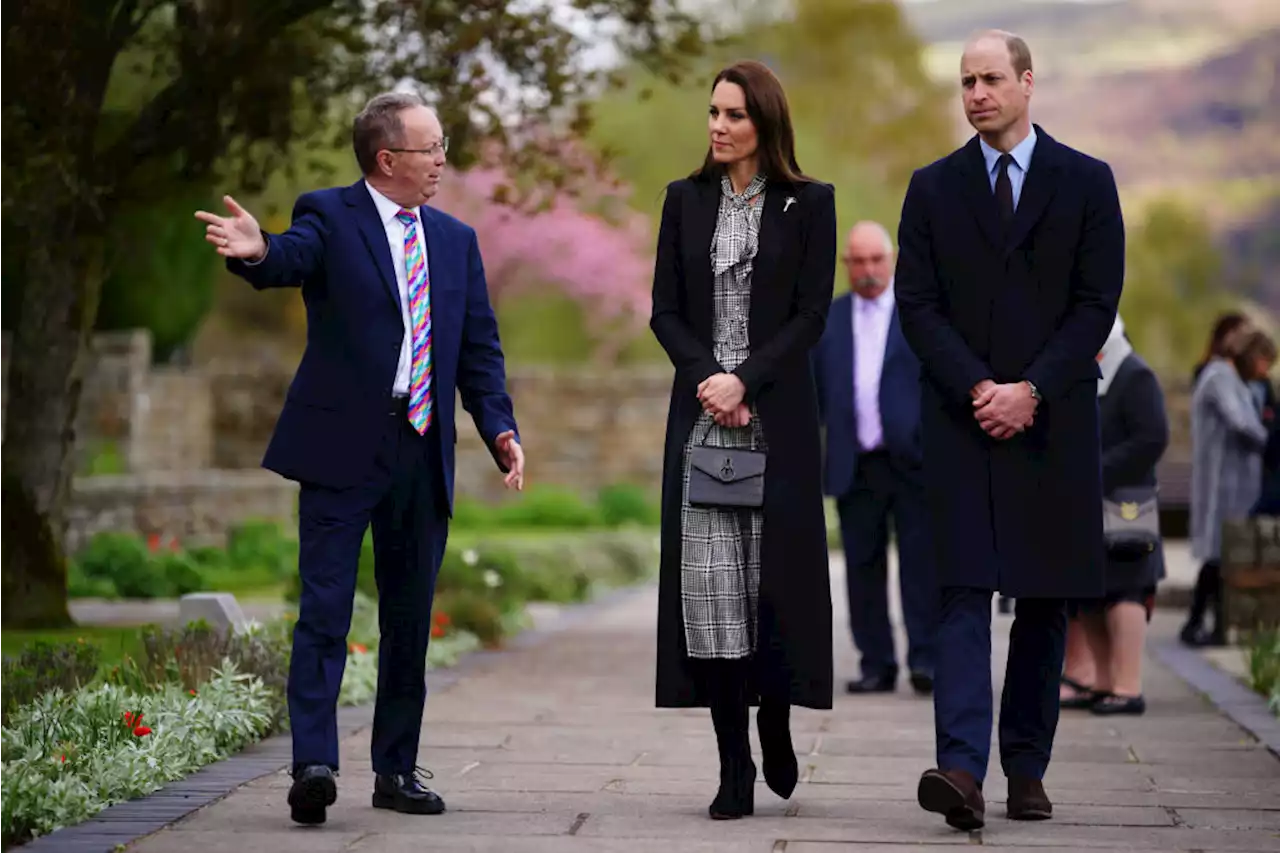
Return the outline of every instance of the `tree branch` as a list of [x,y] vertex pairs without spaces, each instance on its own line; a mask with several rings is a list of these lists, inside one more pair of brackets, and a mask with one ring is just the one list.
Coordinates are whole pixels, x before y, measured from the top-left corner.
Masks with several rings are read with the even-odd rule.
[[[153,96],[115,143],[99,153],[95,159],[106,203],[113,198],[117,189],[126,182],[138,164],[161,153],[182,150],[196,133],[217,132],[209,127],[193,128],[180,119],[191,112],[185,107],[199,98],[220,97],[240,79],[259,70],[254,58],[275,37],[289,26],[332,5],[328,0],[293,0],[271,4],[255,4],[252,11],[256,16],[246,20],[229,41],[229,49],[221,56],[210,56],[207,51],[195,51],[204,65],[195,74],[190,66],[182,68],[178,77]],[[211,96],[207,88],[216,85],[221,89]]]

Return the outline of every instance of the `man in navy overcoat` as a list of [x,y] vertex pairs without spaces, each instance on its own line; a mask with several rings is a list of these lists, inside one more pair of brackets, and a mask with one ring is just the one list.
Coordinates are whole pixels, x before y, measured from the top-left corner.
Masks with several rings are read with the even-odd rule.
[[914,173],[901,214],[895,284],[903,331],[923,370],[921,409],[925,475],[942,591],[934,692],[938,766],[922,775],[918,792],[920,805],[965,830],[984,824],[982,785],[987,769],[993,711],[990,628],[993,590],[1017,599],[998,721],[1000,764],[1008,779],[1008,814],[1013,819],[1047,819],[1053,810],[1042,784],[1055,736],[1066,621],[1065,599],[1101,597],[1105,592],[1096,355],[1110,332],[1117,310],[1124,273],[1124,230],[1116,186],[1110,167],[1054,140],[1027,116],[1034,81],[1027,44],[1012,34],[989,31],[971,40],[962,56],[960,78],[965,114],[978,133],[964,147]]

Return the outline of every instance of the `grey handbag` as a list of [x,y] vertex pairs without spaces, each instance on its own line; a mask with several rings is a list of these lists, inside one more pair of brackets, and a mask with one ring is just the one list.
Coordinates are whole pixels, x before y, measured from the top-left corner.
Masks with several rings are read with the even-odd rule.
[[741,508],[758,508],[763,506],[765,473],[767,456],[763,451],[748,449],[709,447],[704,444],[712,426],[709,426],[700,443],[691,448],[688,499],[690,506]]
[[1103,504],[1104,536],[1108,552],[1115,558],[1137,558],[1153,552],[1160,543],[1160,538],[1157,490],[1154,486],[1116,488],[1113,493],[1104,497]]

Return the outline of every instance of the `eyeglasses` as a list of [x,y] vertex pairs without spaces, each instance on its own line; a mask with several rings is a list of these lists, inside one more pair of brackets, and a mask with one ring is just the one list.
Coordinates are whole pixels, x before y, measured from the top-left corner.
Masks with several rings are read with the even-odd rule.
[[441,141],[426,148],[390,148],[384,149],[392,152],[411,153],[422,153],[434,156],[437,153],[447,153],[449,145],[449,139],[446,135]]

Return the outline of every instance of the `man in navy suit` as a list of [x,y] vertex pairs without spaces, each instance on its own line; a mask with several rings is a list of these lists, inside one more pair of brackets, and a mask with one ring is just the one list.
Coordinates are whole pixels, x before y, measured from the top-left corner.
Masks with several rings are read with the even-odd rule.
[[892,692],[897,685],[898,665],[888,604],[887,561],[890,516],[899,554],[899,585],[908,642],[906,661],[914,691],[926,695],[932,690],[937,596],[922,479],[919,417],[920,364],[903,337],[895,306],[892,276],[894,261],[892,240],[883,225],[861,221],[851,229],[844,258],[852,291],[833,301],[823,337],[812,353],[821,414],[826,427],[825,492],[836,498],[846,561],[846,575],[851,632],[861,655],[860,677],[847,682],[848,693]]
[[976,133],[964,147],[914,172],[903,202],[895,280],[903,332],[922,365],[921,417],[926,491],[934,537],[941,595],[934,697],[938,765],[921,774],[918,803],[962,831],[982,827],[986,816],[983,785],[988,767],[994,710],[991,629],[993,591],[1016,599],[999,712],[999,762],[1008,781],[1007,816],[1018,821],[1050,819],[1053,807],[1043,785],[1055,738],[1066,627],[1066,601],[1105,595],[1105,569],[1096,355],[1111,332],[1123,288],[1125,234],[1116,183],[1108,165],[1058,142],[1029,119],[1029,104],[1034,88],[1031,54],[1022,38],[994,30],[970,39],[961,58],[958,79],[964,109]]
[[296,203],[290,229],[269,235],[230,196],[224,198],[231,216],[196,213],[229,269],[257,288],[300,286],[308,317],[307,344],[262,465],[299,483],[300,599],[288,684],[294,779],[288,799],[295,822],[321,824],[335,799],[339,752],[336,719],[362,539],[372,524],[381,634],[376,706],[371,741],[375,806],[413,814],[440,814],[446,806],[419,778],[416,764],[425,696],[425,672],[435,578],[444,552],[453,499],[456,391],[511,488],[522,489],[524,461],[505,378],[504,360],[474,230],[425,204],[437,192],[448,142],[434,113],[415,95],[392,93],[375,96],[353,122],[353,148],[364,177],[354,185],[306,193]]

